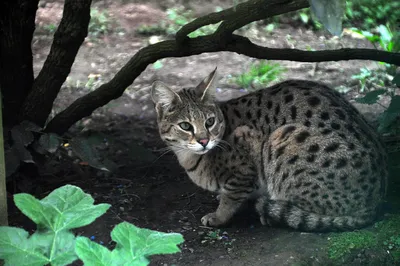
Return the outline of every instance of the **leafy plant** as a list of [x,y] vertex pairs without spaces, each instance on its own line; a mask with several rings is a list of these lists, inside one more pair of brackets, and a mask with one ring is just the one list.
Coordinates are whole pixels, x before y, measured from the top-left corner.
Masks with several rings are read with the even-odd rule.
[[[79,159],[81,165],[88,165],[97,169],[110,172],[116,171],[117,167],[116,163],[102,156],[103,153],[97,151],[103,149],[109,145],[127,146],[126,143],[122,143],[104,134],[91,132],[82,134],[70,139],[64,139],[56,134],[43,132],[42,128],[28,121],[24,121],[20,124],[15,126],[11,129],[11,145],[5,147],[5,153],[6,175],[9,177],[16,172],[22,163],[35,163],[35,156],[43,156],[56,155],[68,159]],[[128,145],[130,156],[135,159],[148,162],[155,160],[155,156],[148,150],[139,145]]]
[[353,79],[358,80],[360,88],[360,92],[364,92],[369,90],[369,88],[373,88],[376,87],[380,88],[383,87],[390,86],[392,77],[391,76],[387,74],[385,69],[380,69],[370,70],[369,68],[365,67],[361,68],[359,73],[350,77]]
[[300,22],[304,25],[309,26],[313,29],[315,30],[319,30],[322,29],[323,25],[317,20],[314,17],[310,9],[308,8],[306,9],[302,9],[298,11],[294,12],[292,12],[292,16],[291,19]]
[[[376,87],[387,88],[372,91],[366,94],[365,97],[356,99],[357,102],[369,104],[376,103],[379,95],[385,94],[391,97],[391,102],[379,119],[379,126],[378,130],[383,133],[386,132],[395,132],[400,128],[400,124],[398,120],[400,113],[400,96],[396,95],[391,87],[395,85],[398,86],[400,78],[398,73],[396,76],[397,65],[386,64],[382,63],[385,67],[384,71],[380,70],[371,71],[367,68],[362,68],[359,73],[351,78],[359,80],[362,92],[368,87]],[[379,25],[374,33],[353,28],[352,31],[363,36],[367,39],[378,49],[377,43],[383,50],[390,52],[396,52],[400,51],[400,32],[391,31],[389,26]]]
[[385,111],[380,115],[378,120],[379,124],[378,131],[381,133],[395,133],[400,127],[399,121],[400,113],[400,95],[394,95],[394,90],[389,90],[382,89],[378,90],[367,92],[364,97],[354,99],[358,102],[365,104],[371,104],[378,103],[379,97],[381,95],[387,95],[391,97],[391,101],[389,106],[385,107]]
[[149,265],[148,257],[157,254],[172,254],[180,251],[177,245],[181,244],[184,240],[181,234],[173,233],[165,233],[139,228],[127,222],[123,222],[114,227],[111,233],[112,240],[118,244],[112,251],[105,247],[92,241],[88,238],[82,236],[76,237],[70,230],[88,225],[102,215],[110,208],[110,204],[100,204],[94,205],[94,200],[90,195],[85,193],[77,186],[67,185],[53,191],[46,197],[40,200],[28,194],[14,194],[14,201],[17,207],[28,217],[37,224],[37,229],[31,236],[25,229],[4,226],[0,227],[0,259],[4,260],[6,265],[28,265],[32,266],[53,265],[68,265],[79,258],[87,265],[105,266],[112,265]]
[[380,24],[388,24],[395,25],[397,21],[400,16],[400,1],[374,0],[354,0],[352,1],[346,1],[345,16],[345,20],[347,24],[352,25],[356,24],[365,29],[370,29]]
[[261,61],[250,66],[250,70],[247,72],[239,75],[233,78],[234,82],[243,88],[250,90],[256,90],[261,88],[267,86],[270,82],[278,80],[282,74],[287,70],[282,67],[277,63],[272,63],[268,61]]
[[[143,25],[138,28],[137,33],[144,35],[163,34],[170,35],[174,35],[181,27],[195,19],[192,11],[187,9],[182,6],[171,8],[166,10],[167,16],[169,21],[162,21],[161,23],[152,25]],[[188,35],[191,39],[199,36],[211,34],[215,31],[220,23],[216,23],[218,24],[207,25],[196,30]],[[221,10],[221,8],[217,7],[216,10],[217,11]]]
[[101,11],[97,8],[93,8],[92,10],[91,8],[90,15],[91,17],[88,30],[90,35],[96,37],[100,35],[104,35],[110,32],[112,26],[109,19],[108,13],[105,11]]
[[[400,52],[400,31],[391,30],[390,26],[379,25],[374,32],[365,31],[354,28],[350,29],[353,32],[361,35],[371,42],[374,46],[378,49],[377,43],[380,47],[380,48],[388,52]],[[395,75],[396,70],[397,66],[383,63],[385,67],[387,72],[391,75]]]

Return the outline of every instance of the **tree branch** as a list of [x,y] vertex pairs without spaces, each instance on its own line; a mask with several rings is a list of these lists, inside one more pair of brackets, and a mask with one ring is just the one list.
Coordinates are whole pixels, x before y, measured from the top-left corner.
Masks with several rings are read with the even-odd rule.
[[251,0],[239,4],[231,8],[217,12],[211,13],[205,16],[196,19],[182,27],[176,34],[176,40],[180,43],[187,41],[188,37],[187,35],[196,30],[204,26],[211,24],[215,24],[222,21],[221,25],[217,28],[217,34],[221,34],[220,38],[227,38],[236,30],[254,21],[256,21],[277,15],[286,13],[308,7],[310,6],[308,0]]
[[46,131],[61,134],[65,133],[73,124],[84,117],[88,116],[96,109],[121,96],[126,88],[135,80],[148,65],[160,59],[168,57],[184,57],[208,52],[229,51],[261,59],[288,60],[292,61],[311,62],[350,60],[356,59],[381,61],[392,64],[400,65],[400,53],[392,53],[370,49],[346,49],[323,51],[305,51],[293,49],[277,49],[259,46],[251,42],[248,38],[236,35],[232,35],[229,42],[223,48],[218,42],[219,38],[215,35],[208,35],[195,38],[189,39],[184,48],[174,40],[165,41],[152,45],[146,47],[138,51],[130,60],[115,76],[110,82],[104,84],[94,91],[78,99],[67,108],[55,116],[47,125]]
[[33,84],[33,88],[26,99],[22,107],[20,114],[21,119],[31,121],[43,127],[51,111],[54,101],[57,96],[62,85],[69,74],[73,63],[80,47],[87,35],[90,18],[90,10],[91,0],[65,0],[63,16],[59,26],[55,33],[54,38],[50,52],[39,74]]

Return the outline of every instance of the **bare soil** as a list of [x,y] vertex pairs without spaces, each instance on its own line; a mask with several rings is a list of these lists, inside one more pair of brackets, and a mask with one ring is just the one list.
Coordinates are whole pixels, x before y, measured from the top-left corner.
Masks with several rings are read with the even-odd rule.
[[[41,198],[55,188],[67,184],[77,185],[93,196],[97,203],[109,203],[113,206],[106,214],[87,227],[76,231],[80,234],[91,237],[109,247],[113,247],[109,234],[114,226],[123,221],[128,221],[138,226],[161,231],[182,233],[185,239],[181,253],[173,255],[152,257],[152,265],[336,265],[394,265],[392,258],[384,249],[355,251],[339,261],[330,260],[327,254],[329,234],[314,234],[297,232],[282,228],[269,228],[261,226],[250,204],[246,210],[236,216],[232,224],[218,230],[201,226],[200,217],[216,209],[217,203],[215,196],[193,185],[172,154],[163,154],[163,144],[158,135],[153,107],[149,95],[149,86],[154,79],[159,79],[174,87],[194,85],[218,65],[220,76],[218,99],[225,100],[247,93],[230,81],[229,77],[246,71],[254,59],[228,52],[222,52],[181,58],[169,58],[162,60],[162,68],[148,67],[122,97],[97,110],[92,116],[84,119],[71,129],[71,135],[77,134],[83,130],[88,134],[101,132],[105,137],[105,142],[114,142],[102,150],[103,155],[118,164],[118,170],[110,174],[81,165],[58,159],[41,167],[34,194]],[[54,106],[54,113],[63,109],[77,98],[87,93],[103,82],[107,82],[141,48],[149,44],[149,37],[138,36],[134,30],[142,24],[156,23],[166,18],[165,8],[172,5],[175,1],[96,1],[93,6],[107,11],[116,27],[109,34],[98,37],[88,37],[79,52],[70,75],[64,85]],[[292,24],[282,24],[270,34],[259,27],[252,28],[245,34],[259,44],[271,47],[307,49],[334,49],[342,47],[372,47],[367,41],[353,38],[347,34],[340,38],[332,37],[324,31],[317,32]],[[348,88],[356,88],[358,83],[350,78],[362,67],[377,68],[377,62],[355,61],[328,62],[316,64],[285,61],[276,61],[288,69],[281,79],[295,78],[320,80],[334,87],[342,85]],[[38,74],[50,48],[52,36],[44,29],[46,25],[56,25],[62,14],[62,1],[42,1],[38,13],[37,21],[38,27],[33,44],[35,73]],[[200,13],[212,11],[216,5],[228,6],[230,1],[182,1],[194,8]],[[12,206],[10,210],[11,224],[33,230],[34,226]],[[379,105],[365,106],[356,105],[372,121],[383,110]],[[93,86],[85,87],[89,75],[98,75],[98,79]],[[143,148],[155,156],[156,160],[143,156]],[[348,95],[349,101],[359,94],[353,89]],[[398,191],[399,186],[390,188]]]

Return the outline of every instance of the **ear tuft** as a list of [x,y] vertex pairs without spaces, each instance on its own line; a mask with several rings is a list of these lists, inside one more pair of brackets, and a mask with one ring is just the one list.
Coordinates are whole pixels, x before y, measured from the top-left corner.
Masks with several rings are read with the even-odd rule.
[[196,90],[200,96],[201,101],[206,102],[213,102],[215,98],[216,89],[217,71],[217,66],[196,88]]
[[168,87],[167,85],[160,81],[154,81],[152,85],[151,94],[152,99],[156,106],[160,106],[163,108],[167,107],[181,100],[178,94]]

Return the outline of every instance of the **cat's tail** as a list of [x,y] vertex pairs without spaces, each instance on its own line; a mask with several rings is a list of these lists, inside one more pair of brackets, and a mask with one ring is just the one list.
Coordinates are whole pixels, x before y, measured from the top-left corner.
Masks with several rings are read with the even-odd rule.
[[332,216],[313,213],[300,208],[287,201],[276,201],[261,197],[256,204],[256,208],[260,216],[260,220],[263,225],[275,223],[287,226],[297,230],[309,232],[345,231],[348,231],[364,227],[373,223],[377,217],[375,210],[366,210],[362,214],[351,216]]

